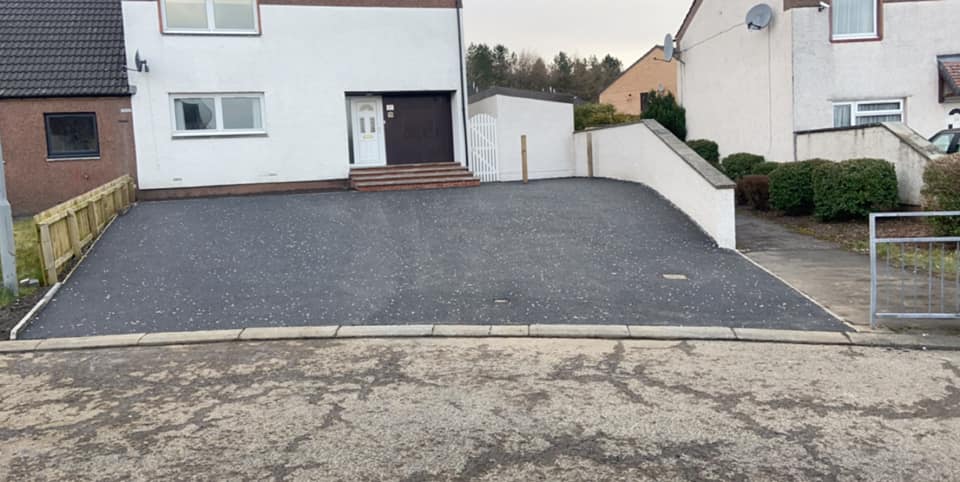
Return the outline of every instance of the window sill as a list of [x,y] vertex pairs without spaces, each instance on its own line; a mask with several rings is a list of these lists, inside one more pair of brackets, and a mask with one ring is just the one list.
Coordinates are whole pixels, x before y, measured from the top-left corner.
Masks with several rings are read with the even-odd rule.
[[47,162],[54,162],[75,161],[94,161],[102,159],[99,155],[94,157],[74,157],[52,158],[46,158]]
[[186,133],[175,133],[171,136],[174,139],[211,138],[247,137],[267,137],[267,131],[238,131],[236,132],[208,132]]
[[262,32],[256,31],[203,31],[181,30],[165,30],[161,33],[165,35],[184,36],[223,36],[246,37],[251,37],[260,36]]
[[883,40],[881,36],[874,34],[869,35],[859,36],[835,36],[831,37],[831,42],[836,43],[843,43],[866,42],[870,42]]

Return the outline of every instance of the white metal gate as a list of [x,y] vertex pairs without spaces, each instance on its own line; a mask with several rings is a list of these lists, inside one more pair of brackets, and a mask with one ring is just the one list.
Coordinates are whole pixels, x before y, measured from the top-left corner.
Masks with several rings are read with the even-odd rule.
[[482,182],[494,182],[499,181],[499,171],[497,129],[497,118],[487,114],[477,114],[470,118],[471,169],[475,175],[479,177]]

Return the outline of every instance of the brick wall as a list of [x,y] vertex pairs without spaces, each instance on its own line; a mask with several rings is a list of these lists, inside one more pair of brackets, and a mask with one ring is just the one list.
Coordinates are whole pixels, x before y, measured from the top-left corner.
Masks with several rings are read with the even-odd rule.
[[676,61],[668,63],[663,61],[664,56],[662,48],[656,48],[643,59],[629,69],[600,95],[600,102],[614,105],[619,112],[632,115],[641,115],[641,94],[656,90],[661,84],[665,90],[676,95],[677,89],[677,65]]
[[[102,97],[92,98],[0,99],[0,141],[6,166],[8,197],[16,216],[34,214],[87,191],[125,174],[136,175],[134,142],[129,97]],[[96,160],[66,160],[48,161],[44,117],[44,113],[69,113],[74,112],[96,112],[100,146],[100,158]]]

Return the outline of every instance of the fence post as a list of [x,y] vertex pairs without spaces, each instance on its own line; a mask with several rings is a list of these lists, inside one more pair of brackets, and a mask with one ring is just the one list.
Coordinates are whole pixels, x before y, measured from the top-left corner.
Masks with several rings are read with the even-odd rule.
[[528,184],[528,163],[527,140],[527,135],[521,135],[522,173],[522,179],[524,184]]
[[878,298],[877,293],[878,286],[877,273],[877,252],[876,229],[876,215],[871,213],[869,217],[870,254],[871,272],[870,301],[870,313],[869,318],[871,329],[876,329],[876,315]]
[[67,225],[70,244],[74,255],[79,258],[82,254],[81,238],[79,232],[79,225],[75,211],[72,210],[68,212],[67,219]]
[[592,132],[587,132],[587,161],[588,177],[593,179],[594,175],[594,160],[593,139]]
[[45,223],[38,225],[41,253],[41,260],[43,265],[45,281],[47,285],[52,285],[58,282],[58,276],[55,257],[50,232],[49,225]]

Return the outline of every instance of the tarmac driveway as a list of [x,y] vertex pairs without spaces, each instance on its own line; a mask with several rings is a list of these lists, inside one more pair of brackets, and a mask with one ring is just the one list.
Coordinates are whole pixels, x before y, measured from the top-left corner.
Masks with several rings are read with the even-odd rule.
[[[521,184],[494,184],[472,189],[389,193],[333,193],[188,200],[143,203],[118,219],[53,301],[22,335],[31,338],[256,327],[356,324],[457,323],[475,324],[600,323],[841,330],[845,327],[819,307],[734,252],[717,248],[691,221],[653,191],[641,185],[602,180],[560,180]],[[687,280],[664,279],[673,274],[685,275]]]

